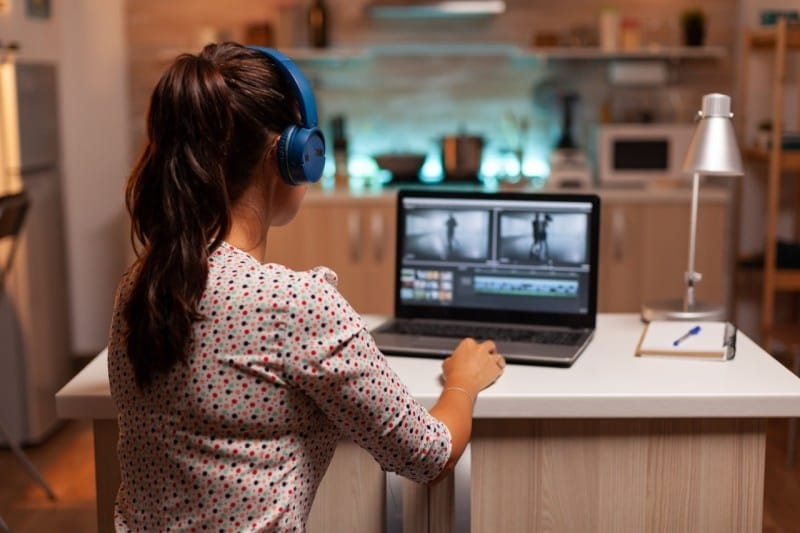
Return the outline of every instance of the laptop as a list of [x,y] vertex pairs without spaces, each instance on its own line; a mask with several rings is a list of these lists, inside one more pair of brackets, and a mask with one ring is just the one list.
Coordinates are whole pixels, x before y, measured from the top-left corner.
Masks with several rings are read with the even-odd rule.
[[509,363],[571,366],[592,339],[596,321],[600,200],[598,195],[519,192],[488,193],[470,190],[399,189],[397,197],[397,245],[394,281],[394,316],[371,331],[377,344],[384,354],[445,358],[449,355],[462,338],[492,339]]

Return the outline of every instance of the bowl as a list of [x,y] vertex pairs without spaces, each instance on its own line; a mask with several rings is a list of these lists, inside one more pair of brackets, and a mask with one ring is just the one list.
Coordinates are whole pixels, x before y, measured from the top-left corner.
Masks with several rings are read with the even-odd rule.
[[417,181],[419,176],[420,171],[426,159],[426,154],[414,153],[387,153],[375,155],[374,158],[379,167],[392,173],[393,181]]

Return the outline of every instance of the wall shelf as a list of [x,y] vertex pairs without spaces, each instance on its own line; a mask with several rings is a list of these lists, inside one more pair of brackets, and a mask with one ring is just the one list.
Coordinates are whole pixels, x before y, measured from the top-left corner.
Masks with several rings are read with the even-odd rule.
[[662,47],[644,48],[636,50],[628,50],[606,51],[596,47],[565,47],[520,49],[520,57],[530,56],[546,60],[654,60],[718,60],[724,58],[728,53],[725,47],[719,46],[712,46],[696,47],[681,46],[677,47]]
[[[753,48],[764,48],[768,49],[776,46],[778,38],[778,29],[760,29],[748,32],[746,36],[746,44]],[[800,48],[800,25],[796,24],[788,24],[786,30],[786,48]]]
[[[782,150],[780,156],[780,167],[787,171],[795,171],[800,172],[800,150]],[[769,163],[771,153],[767,150],[756,148],[750,148],[744,150],[745,157],[753,161],[764,163]]]
[[519,51],[515,45],[503,43],[399,43],[395,44],[378,45],[369,47],[370,51],[375,58],[390,57],[431,57],[448,56],[481,57],[491,56],[504,57],[510,57]]
[[355,66],[366,62],[372,60],[373,56],[367,49],[354,47],[350,48],[337,48],[320,49],[314,48],[293,48],[281,49],[282,52],[294,61],[300,64],[305,64],[331,67],[350,66]]
[[301,48],[283,50],[287,55],[298,62],[337,65],[388,58],[439,57],[499,57],[509,59],[518,65],[537,64],[552,61],[619,61],[660,60],[674,62],[689,60],[720,60],[728,56],[728,50],[721,46],[689,47],[664,47],[635,50],[604,51],[597,47],[572,47],[530,48],[504,43],[392,43],[360,47],[319,49]]

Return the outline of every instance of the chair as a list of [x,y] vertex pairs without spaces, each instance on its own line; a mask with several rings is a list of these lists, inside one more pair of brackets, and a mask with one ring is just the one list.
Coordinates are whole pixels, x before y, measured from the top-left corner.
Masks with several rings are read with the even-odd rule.
[[[18,240],[29,205],[28,197],[23,193],[0,197],[0,243],[7,240],[10,244],[6,253],[5,261],[0,261],[0,301],[5,293],[5,277],[11,268]],[[23,465],[31,477],[39,484],[50,499],[56,500],[55,494],[18,444],[7,431],[0,419],[0,435],[8,444],[15,455]],[[9,528],[0,517],[0,530]]]

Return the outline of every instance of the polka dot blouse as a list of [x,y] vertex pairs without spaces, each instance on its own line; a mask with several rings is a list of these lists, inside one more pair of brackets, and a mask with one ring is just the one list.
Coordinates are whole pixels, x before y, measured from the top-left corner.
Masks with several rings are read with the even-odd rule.
[[121,308],[132,283],[127,275],[120,284],[110,333],[109,368],[111,391],[118,412],[121,483],[114,511],[117,531],[303,531],[316,491],[340,439],[347,437],[369,451],[384,470],[396,472],[417,482],[432,481],[443,469],[452,449],[447,428],[415,401],[377,348],[364,323],[335,288],[336,274],[323,267],[297,273],[277,264],[264,264],[225,242],[209,258],[209,278],[198,311],[207,318],[193,325],[193,350],[186,365],[181,363],[142,392],[135,385],[133,371],[125,354]]

